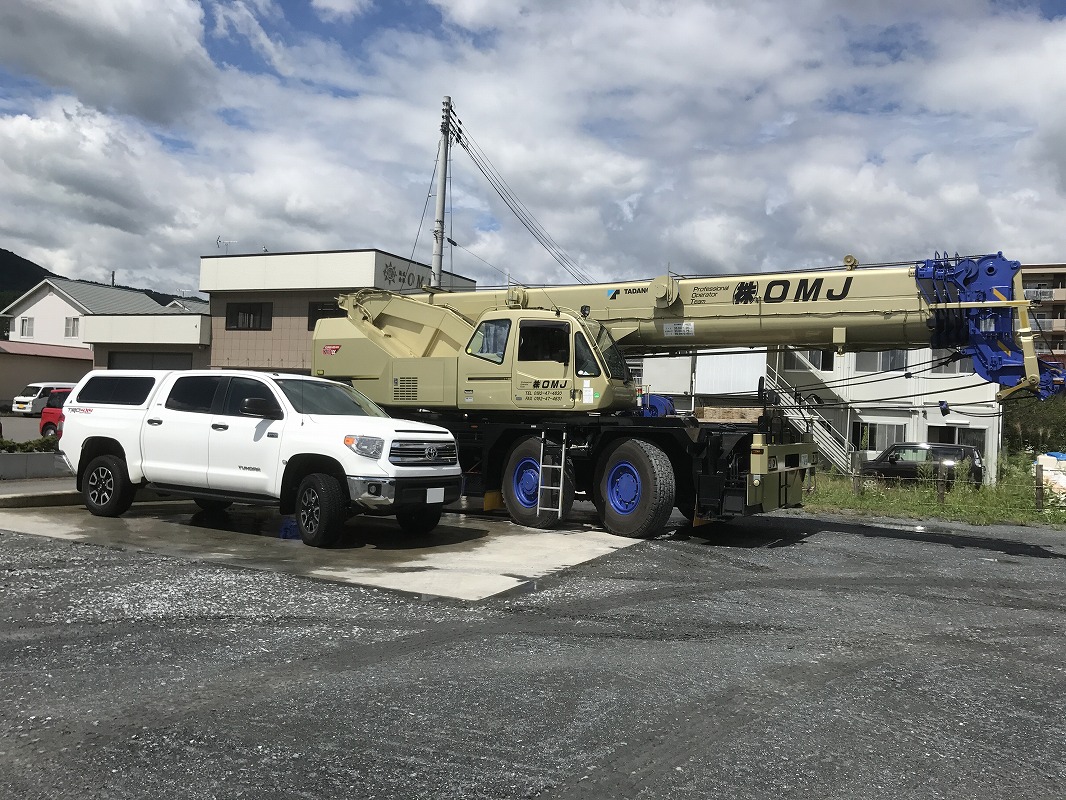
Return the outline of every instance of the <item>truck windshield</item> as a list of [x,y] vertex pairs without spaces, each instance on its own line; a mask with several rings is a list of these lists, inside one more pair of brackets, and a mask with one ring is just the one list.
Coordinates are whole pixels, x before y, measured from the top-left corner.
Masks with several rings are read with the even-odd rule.
[[387,417],[386,413],[372,401],[350,386],[338,383],[303,380],[277,379],[277,384],[298,413],[324,415]]
[[596,344],[602,355],[609,377],[627,382],[631,380],[629,369],[621,352],[607,328],[597,324]]

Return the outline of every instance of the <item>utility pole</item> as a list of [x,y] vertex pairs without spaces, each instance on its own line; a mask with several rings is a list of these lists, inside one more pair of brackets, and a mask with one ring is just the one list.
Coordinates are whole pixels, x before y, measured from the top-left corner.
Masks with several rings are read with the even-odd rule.
[[434,240],[433,252],[431,264],[432,271],[431,280],[431,286],[439,288],[442,283],[442,274],[444,231],[444,222],[446,199],[447,170],[451,132],[451,101],[450,96],[444,96],[443,101],[441,133],[438,156],[439,167],[435,211]]

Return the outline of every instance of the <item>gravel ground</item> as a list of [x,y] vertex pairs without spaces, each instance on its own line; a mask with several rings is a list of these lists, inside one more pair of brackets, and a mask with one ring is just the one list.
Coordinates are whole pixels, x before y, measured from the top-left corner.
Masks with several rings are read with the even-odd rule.
[[748,519],[713,528],[710,541],[679,531],[556,574],[530,593],[476,604],[418,599],[379,591],[12,533],[0,533],[0,796],[7,798],[623,798],[1056,798],[1066,796],[1066,638],[1066,533],[1036,528],[916,527],[912,524],[786,514]]

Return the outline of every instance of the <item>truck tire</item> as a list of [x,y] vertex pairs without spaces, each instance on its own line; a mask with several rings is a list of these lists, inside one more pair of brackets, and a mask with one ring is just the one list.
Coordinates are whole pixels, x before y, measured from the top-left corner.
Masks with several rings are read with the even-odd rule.
[[628,440],[622,442],[602,458],[596,473],[596,504],[603,525],[610,533],[631,538],[644,538],[661,532],[674,507],[675,493],[675,476],[669,459],[659,446],[643,440]]
[[135,496],[136,488],[129,479],[125,461],[117,456],[105,455],[97,457],[90,462],[83,477],[83,499],[86,507],[94,516],[117,517],[129,509]]
[[296,516],[301,539],[307,545],[315,547],[328,547],[334,543],[346,518],[346,502],[339,483],[331,475],[323,473],[313,473],[303,478],[297,490]]
[[43,428],[41,432],[42,437],[52,437],[56,435],[57,429],[55,425],[51,423],[47,423]]
[[426,535],[436,528],[440,521],[442,514],[442,505],[436,504],[396,510],[396,519],[403,532],[409,536],[417,536]]
[[573,505],[575,490],[575,477],[572,463],[568,458],[565,467],[562,514],[555,511],[537,511],[540,482],[540,439],[536,437],[526,437],[518,442],[512,449],[508,457],[502,481],[502,492],[505,505],[513,522],[522,526],[543,529],[550,528],[568,517]]

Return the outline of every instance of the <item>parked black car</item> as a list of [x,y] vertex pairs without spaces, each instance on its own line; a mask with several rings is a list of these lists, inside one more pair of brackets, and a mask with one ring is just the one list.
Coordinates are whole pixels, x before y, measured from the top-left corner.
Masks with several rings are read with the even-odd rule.
[[969,480],[979,484],[983,479],[983,464],[980,451],[975,447],[963,445],[931,443],[899,443],[890,446],[876,457],[861,466],[860,475],[864,477],[905,480],[934,479],[938,473],[950,482],[955,481],[957,464],[968,459],[970,463]]

